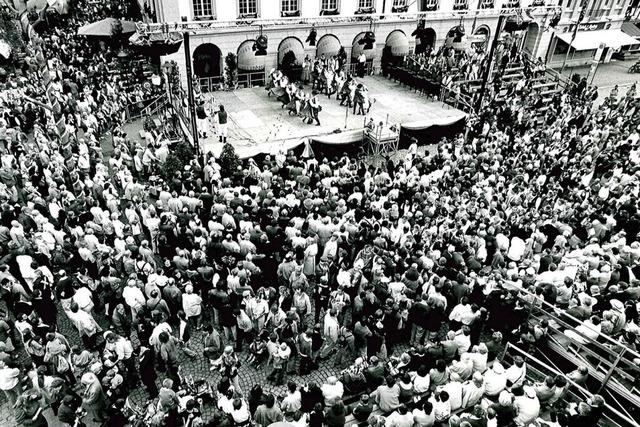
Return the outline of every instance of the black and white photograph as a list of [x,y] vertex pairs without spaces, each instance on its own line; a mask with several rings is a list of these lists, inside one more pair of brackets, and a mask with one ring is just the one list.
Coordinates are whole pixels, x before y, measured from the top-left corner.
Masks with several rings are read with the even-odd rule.
[[0,425],[14,427],[640,427],[640,39],[640,0],[0,0]]

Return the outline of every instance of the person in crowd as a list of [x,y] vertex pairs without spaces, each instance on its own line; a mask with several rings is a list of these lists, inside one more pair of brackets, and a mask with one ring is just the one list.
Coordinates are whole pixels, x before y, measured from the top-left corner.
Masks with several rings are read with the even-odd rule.
[[[142,384],[150,398],[160,398],[159,425],[180,425],[181,414],[194,427],[210,412],[213,425],[265,425],[284,420],[295,425],[344,425],[347,414],[343,400],[354,398],[353,418],[371,425],[530,425],[550,406],[574,424],[598,421],[604,409],[600,398],[564,411],[570,383],[589,384],[589,368],[532,382],[524,357],[501,358],[506,342],[529,351],[547,351],[549,322],[529,320],[548,303],[567,324],[565,338],[584,345],[610,339],[630,353],[637,348],[640,263],[638,192],[640,188],[639,116],[635,88],[621,98],[618,87],[597,106],[597,90],[583,78],[547,98],[531,79],[544,76],[544,65],[526,63],[524,76],[504,94],[505,78],[493,79],[488,102],[469,121],[463,135],[448,136],[427,152],[413,148],[378,165],[353,156],[300,158],[287,151],[230,164],[212,155],[189,158],[179,170],[170,170],[170,156],[184,147],[169,148],[163,128],[145,129],[141,136],[125,134],[123,111],[143,110],[145,101],[166,92],[167,87],[146,84],[145,70],[134,64],[125,79],[112,74],[120,47],[106,42],[93,44],[76,35],[78,26],[110,15],[126,16],[126,5],[96,5],[79,0],[69,16],[56,17],[21,49],[15,71],[0,77],[0,295],[7,309],[0,320],[0,385],[20,425],[44,425],[39,406],[43,399],[64,423],[76,425],[76,411],[83,407],[89,420],[119,425],[124,398]],[[335,95],[356,112],[367,114],[372,101],[365,84],[347,73],[344,55],[320,57],[308,66],[314,92],[309,97],[279,71],[273,72],[271,93],[293,103],[294,112],[320,125],[318,94]],[[489,55],[480,49],[458,52],[446,46],[415,54],[415,74],[425,74],[451,88],[461,79],[479,78]],[[246,400],[241,389],[252,390],[254,366],[267,360],[271,379],[281,386],[295,367],[303,378],[317,370],[332,374],[322,386],[287,383],[283,398],[261,393]],[[192,380],[179,366],[204,367],[215,386],[216,404],[204,413],[186,399]],[[509,36],[495,57],[505,70],[524,58]],[[216,114],[218,141],[227,143],[228,112],[222,104]],[[202,350],[202,366],[180,354],[181,342]],[[371,415],[374,402],[388,418]],[[250,349],[235,353],[246,340]]]

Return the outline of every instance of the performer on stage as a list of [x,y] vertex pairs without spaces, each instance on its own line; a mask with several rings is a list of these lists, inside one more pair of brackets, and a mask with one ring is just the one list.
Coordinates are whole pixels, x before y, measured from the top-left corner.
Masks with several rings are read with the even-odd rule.
[[207,138],[208,136],[209,130],[208,115],[206,110],[204,101],[200,101],[196,109],[196,118],[198,133],[200,138]]
[[228,116],[226,111],[224,105],[220,104],[218,114],[218,133],[220,143],[226,143],[227,141],[228,130],[227,125]]
[[320,126],[321,124],[319,120],[319,112],[321,111],[321,107],[319,103],[318,95],[318,91],[314,91],[313,90],[311,99],[309,101],[310,109],[312,117],[316,122],[316,126]]

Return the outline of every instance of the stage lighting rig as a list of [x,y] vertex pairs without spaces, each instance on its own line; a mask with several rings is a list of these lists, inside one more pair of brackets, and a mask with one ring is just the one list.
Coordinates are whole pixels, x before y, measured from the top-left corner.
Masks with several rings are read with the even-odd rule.
[[260,34],[257,38],[252,47],[253,51],[255,52],[255,56],[267,56],[268,40],[267,36],[262,33],[262,25],[260,28]]
[[306,44],[307,43],[311,46],[316,46],[317,32],[315,28],[315,26],[313,26],[306,40]]
[[375,34],[371,31],[367,31],[359,42],[360,45],[363,45],[363,50],[370,50],[374,48],[374,45],[376,41]]

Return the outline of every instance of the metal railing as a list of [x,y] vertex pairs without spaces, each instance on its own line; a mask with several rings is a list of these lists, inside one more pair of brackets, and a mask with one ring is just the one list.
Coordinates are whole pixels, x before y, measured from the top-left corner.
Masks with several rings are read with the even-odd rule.
[[460,92],[458,92],[446,87],[443,87],[440,96],[440,100],[448,105],[466,112],[470,114],[473,110],[471,97]]
[[200,89],[203,93],[207,93],[215,91],[223,91],[236,90],[240,87],[244,87],[261,86],[265,85],[267,77],[265,71],[257,71],[255,72],[239,72],[237,76],[237,82],[231,87],[225,82],[223,76],[219,76],[203,77],[197,78],[197,82]]
[[143,100],[129,104],[124,107],[125,121],[128,122],[155,114],[157,111],[168,103],[165,94]]
[[366,15],[367,21],[362,21],[363,15],[339,15],[308,17],[288,17],[247,19],[247,18],[225,21],[195,21],[164,23],[136,23],[138,32],[145,34],[151,33],[184,32],[214,32],[233,31],[254,26],[262,26],[264,30],[288,26],[293,27],[310,27],[314,25],[320,27],[334,25],[372,22],[373,23],[388,23],[424,20],[431,21],[446,19],[459,19],[464,16],[473,16],[477,19],[507,15],[512,16],[525,14],[542,16],[551,13],[560,13],[563,9],[559,6],[542,6],[540,7],[521,7],[496,9],[454,10],[440,10],[436,11],[391,13]]
[[264,86],[267,81],[267,75],[265,69],[260,71],[250,72],[238,72],[238,86],[250,87],[257,86]]
[[[519,356],[525,360],[527,365],[527,378],[535,377],[536,380],[542,382],[548,376],[561,376],[565,378],[570,386],[568,393],[572,401],[576,402],[583,401],[589,398],[593,398],[593,394],[589,391],[566,376],[565,373],[539,359],[511,343],[507,343],[502,356],[502,360]],[[607,426],[638,426],[637,422],[611,405],[605,399],[604,412],[604,418]]]
[[[602,333],[597,331],[597,339],[593,339],[577,330],[576,325],[583,325],[582,321],[564,312],[560,313],[559,309],[527,290],[520,289],[519,298],[529,310],[529,317],[539,321],[546,319],[549,324],[549,348],[556,353],[561,355],[568,361],[576,366],[585,365],[588,369],[589,373],[600,385],[599,393],[605,393],[617,403],[617,408],[629,417],[633,418],[626,409],[630,405],[635,408],[640,407],[640,390],[637,379],[640,374],[640,369],[636,365],[635,360],[640,360],[640,353]],[[566,335],[565,330],[570,331],[579,340]],[[618,398],[624,399],[624,402],[618,402]],[[549,358],[548,363],[554,364]]]
[[[381,67],[375,64],[371,61],[367,61],[365,64],[365,75],[376,75],[381,73]],[[359,68],[359,64],[355,62],[351,62],[353,63],[348,64],[348,72],[353,75],[357,74]]]
[[214,76],[210,77],[199,77],[197,80],[200,90],[205,93],[224,89],[223,77],[219,76]]

